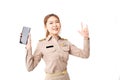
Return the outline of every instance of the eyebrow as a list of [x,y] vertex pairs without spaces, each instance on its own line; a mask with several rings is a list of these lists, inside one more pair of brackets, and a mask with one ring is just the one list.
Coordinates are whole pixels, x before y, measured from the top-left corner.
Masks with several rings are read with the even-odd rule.
[[[59,20],[55,20],[56,23],[57,22],[61,22]],[[47,21],[50,22],[54,22],[54,21]]]

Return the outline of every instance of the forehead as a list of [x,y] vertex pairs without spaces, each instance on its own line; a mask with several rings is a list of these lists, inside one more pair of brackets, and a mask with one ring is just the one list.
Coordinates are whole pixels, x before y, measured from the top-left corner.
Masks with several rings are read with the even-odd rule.
[[48,22],[51,21],[58,21],[58,18],[54,16],[52,16],[48,18]]

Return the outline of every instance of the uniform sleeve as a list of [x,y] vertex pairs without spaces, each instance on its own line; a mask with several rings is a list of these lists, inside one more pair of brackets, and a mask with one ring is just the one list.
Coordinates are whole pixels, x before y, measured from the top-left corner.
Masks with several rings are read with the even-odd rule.
[[32,47],[26,51],[27,55],[26,53],[26,66],[28,71],[32,71],[38,64],[40,61],[42,57],[42,54],[40,50],[40,43],[39,41],[33,55],[32,54]]
[[76,56],[84,58],[88,58],[90,54],[90,43],[89,39],[84,39],[83,49],[81,49],[70,43],[70,54]]

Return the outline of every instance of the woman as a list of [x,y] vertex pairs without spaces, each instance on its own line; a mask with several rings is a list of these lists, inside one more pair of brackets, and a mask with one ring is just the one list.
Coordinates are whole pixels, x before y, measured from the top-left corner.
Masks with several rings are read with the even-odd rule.
[[38,64],[40,61],[42,57],[46,64],[46,66],[45,70],[46,74],[45,80],[70,80],[69,76],[67,72],[67,63],[69,56],[69,54],[80,57],[84,58],[88,58],[89,56],[90,49],[89,48],[89,34],[87,26],[84,29],[82,25],[81,24],[82,28],[82,31],[81,29],[80,33],[84,38],[84,48],[83,50],[78,48],[74,45],[70,43],[67,39],[64,39],[59,36],[60,28],[61,30],[61,25],[60,20],[58,16],[54,14],[50,14],[48,15],[44,18],[44,24],[46,31],[46,38],[45,38],[41,40],[39,40],[38,44],[34,53],[35,54],[32,54],[31,37],[29,34],[28,42],[26,46],[27,53],[26,56],[26,61],[27,69],[28,71],[32,71]]

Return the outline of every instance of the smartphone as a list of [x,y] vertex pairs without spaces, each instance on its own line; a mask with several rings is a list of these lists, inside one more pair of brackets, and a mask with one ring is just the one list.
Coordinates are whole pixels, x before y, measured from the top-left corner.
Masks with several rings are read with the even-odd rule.
[[28,39],[28,37],[31,29],[32,28],[23,26],[22,33],[21,32],[20,42],[21,44],[25,44],[26,46]]

